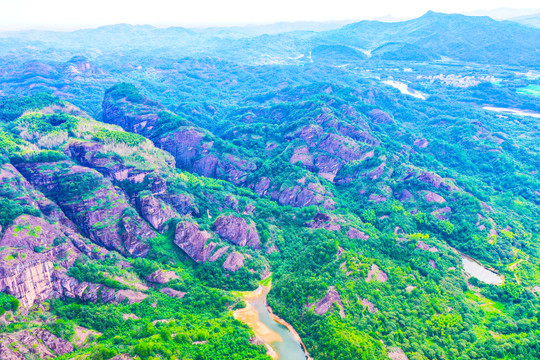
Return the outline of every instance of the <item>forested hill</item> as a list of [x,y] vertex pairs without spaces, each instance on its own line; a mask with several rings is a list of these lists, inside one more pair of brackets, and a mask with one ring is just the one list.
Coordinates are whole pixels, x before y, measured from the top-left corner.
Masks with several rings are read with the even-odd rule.
[[252,291],[271,274],[272,289],[267,298],[273,312],[294,326],[314,360],[349,359],[437,360],[532,359],[540,358],[540,138],[540,78],[533,46],[539,41],[538,31],[491,19],[429,13],[418,19],[396,23],[363,22],[324,32],[302,31],[260,36],[221,30],[195,31],[187,29],[123,25],[69,33],[14,33],[1,40],[0,76],[0,359],[52,358],[67,359],[270,359],[267,349],[248,326],[235,319],[232,312],[245,306],[239,291]]

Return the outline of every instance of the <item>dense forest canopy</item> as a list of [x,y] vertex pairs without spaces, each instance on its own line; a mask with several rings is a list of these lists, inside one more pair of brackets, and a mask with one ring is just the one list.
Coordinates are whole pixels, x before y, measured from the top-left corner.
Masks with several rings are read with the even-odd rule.
[[417,19],[397,23],[361,22],[333,30],[240,36],[232,30],[181,31],[174,28],[116,26],[72,32],[19,32],[0,39],[0,359],[270,359],[268,349],[249,326],[235,318],[235,310],[247,307],[244,293],[272,283],[267,301],[273,313],[294,327],[312,359],[466,359],[535,359],[540,357],[540,101],[539,30],[509,22],[431,12]]

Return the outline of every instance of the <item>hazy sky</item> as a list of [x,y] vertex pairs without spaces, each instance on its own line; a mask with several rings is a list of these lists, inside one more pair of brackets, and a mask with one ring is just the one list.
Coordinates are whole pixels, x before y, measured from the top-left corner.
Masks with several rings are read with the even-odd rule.
[[120,23],[187,26],[200,25],[246,24],[267,23],[285,21],[303,21],[352,20],[373,18],[390,14],[397,18],[408,18],[418,16],[429,10],[444,12],[466,12],[504,7],[521,8],[539,8],[538,0],[378,0],[195,0],[84,0],[0,0],[0,30],[34,28],[73,29]]

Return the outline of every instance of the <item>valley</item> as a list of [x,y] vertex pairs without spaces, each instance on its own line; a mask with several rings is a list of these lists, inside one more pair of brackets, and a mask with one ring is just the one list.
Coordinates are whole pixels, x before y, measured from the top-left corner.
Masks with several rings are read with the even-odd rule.
[[194,29],[123,24],[71,31],[15,31],[0,35],[0,359],[227,360],[351,360],[433,360],[540,359],[540,103],[538,99],[540,30],[506,20],[429,12],[419,18],[396,22],[366,21],[324,25]]

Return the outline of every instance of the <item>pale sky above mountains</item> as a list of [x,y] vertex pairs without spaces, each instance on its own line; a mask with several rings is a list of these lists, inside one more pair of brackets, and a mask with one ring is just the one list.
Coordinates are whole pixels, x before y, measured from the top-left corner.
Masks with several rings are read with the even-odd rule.
[[414,0],[276,0],[103,0],[83,1],[77,0],[0,0],[0,30],[39,29],[69,30],[121,23],[138,24],[149,24],[157,26],[211,26],[256,24],[280,22],[350,20],[372,19],[388,15],[400,19],[417,17],[429,10],[448,13],[464,13],[501,8],[528,9],[537,8],[540,13],[538,0]]

